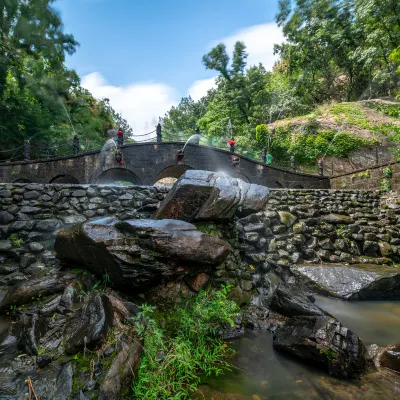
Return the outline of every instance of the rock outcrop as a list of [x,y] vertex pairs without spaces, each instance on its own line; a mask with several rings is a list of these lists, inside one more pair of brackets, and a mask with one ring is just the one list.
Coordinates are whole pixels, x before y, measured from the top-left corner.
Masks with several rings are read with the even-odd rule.
[[191,275],[193,276],[223,262],[231,251],[230,245],[225,241],[197,230],[195,226],[183,221],[171,220],[136,220],[120,221],[109,218],[98,223],[94,222],[76,225],[62,230],[57,233],[55,248],[59,257],[63,260],[84,266],[99,276],[108,275],[112,284],[118,286],[142,288],[155,285],[162,281],[172,280]]
[[388,346],[382,354],[379,360],[381,366],[397,372],[400,373],[400,344],[396,344],[398,345],[394,345]]
[[320,294],[327,295],[349,300],[400,300],[400,268],[385,266],[362,264],[349,266],[341,264],[300,265],[294,266],[290,269],[298,279],[312,290]]
[[267,187],[247,183],[239,179],[230,177],[226,174],[207,171],[188,170],[175,184],[161,204],[154,217],[156,219],[162,219],[166,218],[177,219],[192,222],[197,221],[212,220],[216,221],[231,218],[239,208],[244,212],[256,212],[262,210],[267,202],[269,195],[269,191]]
[[299,358],[322,367],[332,374],[339,377],[348,378],[355,377],[365,370],[369,363],[368,353],[366,348],[362,342],[355,333],[344,327],[334,318],[327,316],[303,316],[290,318],[274,335],[273,344],[275,349],[287,352]]
[[107,334],[108,330],[112,325],[114,319],[112,303],[106,295],[96,295],[88,301],[84,303],[82,307],[70,318],[65,327],[63,341],[66,353],[73,354],[78,352],[86,347],[91,348],[104,340]]

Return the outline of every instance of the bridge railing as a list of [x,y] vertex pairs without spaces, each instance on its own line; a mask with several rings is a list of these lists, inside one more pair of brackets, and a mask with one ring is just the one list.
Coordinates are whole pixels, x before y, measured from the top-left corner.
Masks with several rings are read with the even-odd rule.
[[[66,157],[92,151],[98,151],[102,149],[98,144],[87,139],[81,141],[76,135],[72,141],[60,141],[49,143],[42,142],[33,143],[26,141],[18,147],[6,150],[0,150],[0,162],[25,161],[47,159],[57,157]],[[133,138],[128,137],[125,141],[120,140],[119,144],[174,142],[187,142],[192,135],[184,133],[173,133],[161,131],[158,126],[156,130],[142,135],[138,135]],[[273,159],[267,165],[292,172],[306,173],[311,174],[317,174],[316,169],[312,167],[296,166],[290,161]],[[244,156],[254,161],[266,163],[266,155],[259,151],[243,146],[235,145],[235,154],[239,156]],[[199,144],[223,150],[230,150],[226,138],[221,137],[211,137],[202,135]]]

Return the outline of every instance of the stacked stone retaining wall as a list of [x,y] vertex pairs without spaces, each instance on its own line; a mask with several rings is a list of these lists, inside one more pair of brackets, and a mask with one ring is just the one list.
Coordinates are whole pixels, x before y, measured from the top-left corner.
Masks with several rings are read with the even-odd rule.
[[[381,206],[382,193],[378,191],[344,190],[271,190],[271,195],[265,211],[237,220],[237,247],[232,258],[215,272],[215,276],[238,286],[237,293],[247,301],[257,285],[257,279],[252,276],[273,266],[281,268],[304,261],[321,262],[372,263],[381,264],[398,260],[400,256],[400,206],[393,204]],[[134,186],[130,187],[83,185],[0,184],[0,279],[0,285],[11,285],[57,262],[52,251],[55,232],[64,226],[92,219],[113,216],[124,219],[133,218],[149,218],[170,189],[165,187],[148,187]],[[240,264],[239,251],[244,257],[245,263]],[[233,243],[235,239],[233,229],[231,233]]]
[[395,163],[391,163],[383,165],[375,166],[366,169],[362,169],[330,177],[331,189],[343,189],[347,188],[375,190],[384,188],[385,186],[396,192],[400,191],[400,162]]

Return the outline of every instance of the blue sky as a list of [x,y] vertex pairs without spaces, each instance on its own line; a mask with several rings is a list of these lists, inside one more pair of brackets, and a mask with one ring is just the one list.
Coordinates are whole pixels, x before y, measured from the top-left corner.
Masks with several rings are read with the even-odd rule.
[[236,40],[244,40],[248,47],[250,64],[262,62],[269,68],[273,62],[272,45],[282,41],[281,32],[273,22],[277,7],[277,0],[205,0],[199,1],[163,0],[58,0],[55,5],[61,12],[66,32],[73,34],[80,44],[76,54],[68,58],[68,66],[76,69],[82,79],[82,83],[97,97],[108,97],[115,109],[123,114],[138,134],[152,126],[159,115],[163,116],[165,112],[183,96],[190,94],[195,98],[201,97],[212,86],[215,73],[205,70],[201,62],[202,57],[214,44],[223,41],[230,49]]

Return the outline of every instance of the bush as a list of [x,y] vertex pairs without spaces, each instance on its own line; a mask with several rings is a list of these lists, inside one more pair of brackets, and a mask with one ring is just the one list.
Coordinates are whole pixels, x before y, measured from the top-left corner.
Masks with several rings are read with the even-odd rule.
[[239,310],[236,304],[226,298],[230,288],[225,287],[218,291],[209,290],[201,292],[193,298],[183,302],[173,310],[169,310],[168,316],[160,322],[160,316],[152,306],[144,305],[141,313],[134,321],[137,334],[144,340],[144,350],[138,373],[137,379],[133,384],[133,399],[160,400],[164,399],[173,400],[189,399],[203,378],[213,375],[218,376],[231,367],[226,358],[234,353],[223,342],[221,334],[223,326],[234,325],[233,318],[238,314]]

